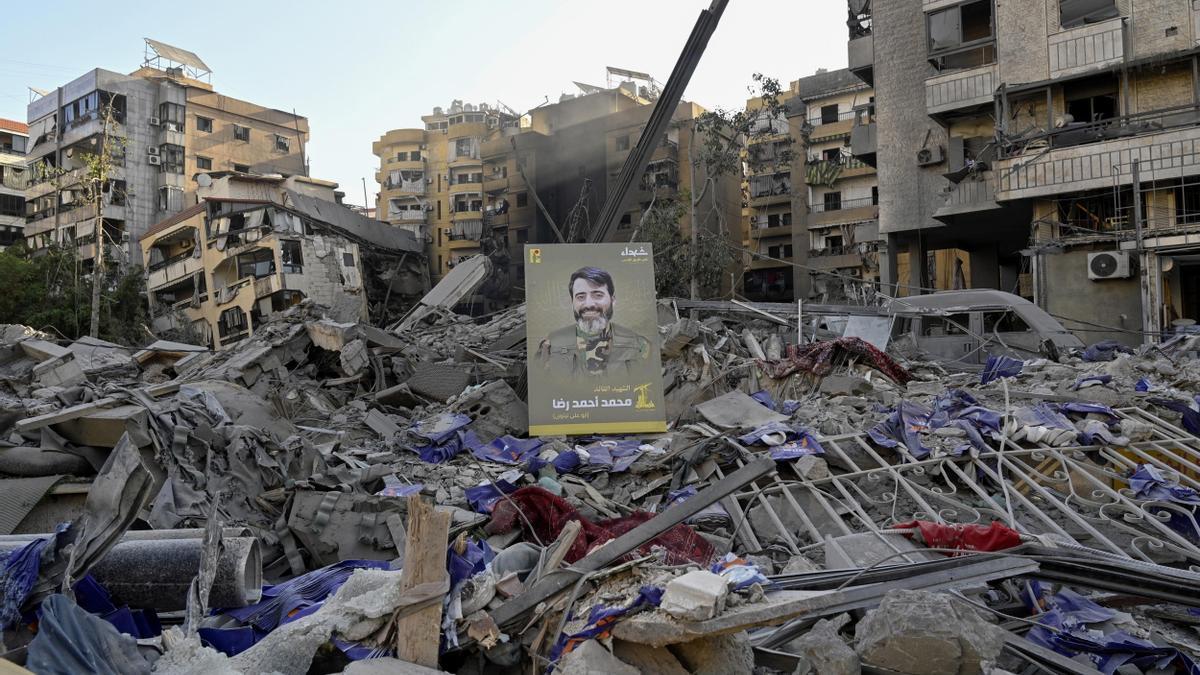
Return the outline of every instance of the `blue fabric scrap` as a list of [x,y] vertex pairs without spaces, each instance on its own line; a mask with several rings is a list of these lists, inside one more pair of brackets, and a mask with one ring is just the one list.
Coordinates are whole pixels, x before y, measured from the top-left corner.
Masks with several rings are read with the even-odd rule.
[[1118,353],[1133,354],[1134,350],[1114,340],[1105,340],[1094,344],[1084,349],[1082,356],[1083,360],[1089,362],[1101,362],[1113,360]]
[[504,435],[486,444],[478,444],[471,446],[472,453],[477,459],[512,465],[526,464],[535,456],[543,444],[542,440],[538,438],[526,439],[518,439],[508,435]]
[[[627,604],[611,606],[600,603],[590,609],[585,627],[572,635],[561,634],[549,654],[550,666],[547,671],[549,673],[562,655],[571,651],[581,643],[591,639],[601,638],[609,634],[618,620],[634,612],[660,605],[664,589],[653,586],[642,586],[635,597]],[[575,618],[573,611],[571,619]]]
[[1020,375],[1023,369],[1024,361],[1006,356],[989,356],[983,370],[980,375],[980,385],[985,385],[999,378],[1012,377],[1016,377]]

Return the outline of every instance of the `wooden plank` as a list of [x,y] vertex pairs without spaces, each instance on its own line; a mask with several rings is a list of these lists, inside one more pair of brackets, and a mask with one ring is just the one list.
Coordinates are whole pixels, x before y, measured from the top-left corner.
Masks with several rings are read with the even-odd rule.
[[[437,511],[417,495],[411,495],[407,501],[408,517],[404,564],[400,582],[402,592],[406,592],[421,584],[444,582],[447,576],[446,561],[451,513]],[[397,658],[431,668],[437,668],[441,633],[442,605],[438,603],[397,620]]]

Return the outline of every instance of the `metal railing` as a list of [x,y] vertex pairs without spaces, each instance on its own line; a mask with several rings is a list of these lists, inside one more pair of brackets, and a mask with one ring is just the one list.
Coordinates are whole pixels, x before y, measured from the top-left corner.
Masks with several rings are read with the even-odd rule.
[[852,109],[847,111],[839,111],[835,119],[826,121],[822,115],[818,114],[807,119],[808,123],[814,127],[828,124],[832,124],[840,122],[854,119],[857,113]]
[[193,257],[194,253],[194,248],[180,253],[156,263],[149,264],[146,271],[153,272],[167,267],[174,263]]
[[811,204],[809,207],[809,213],[820,213],[859,208],[877,205],[874,197],[866,197],[865,198],[849,199],[840,200],[836,202]]
[[1051,149],[1076,146],[1159,132],[1171,129],[1197,126],[1200,122],[1200,105],[1191,104],[1090,122],[1074,122],[1048,132],[1002,144],[999,149],[1001,158],[1018,156],[1027,152],[1041,152]]

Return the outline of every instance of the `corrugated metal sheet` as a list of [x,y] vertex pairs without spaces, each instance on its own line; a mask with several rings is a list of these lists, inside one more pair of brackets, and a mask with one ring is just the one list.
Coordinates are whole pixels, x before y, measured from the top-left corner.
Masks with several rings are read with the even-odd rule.
[[54,485],[61,480],[62,476],[4,479],[0,481],[0,535],[12,534],[21,521],[32,511]]
[[145,38],[145,42],[160,56],[174,62],[200,70],[211,72],[211,69],[193,52],[172,46],[149,38]]

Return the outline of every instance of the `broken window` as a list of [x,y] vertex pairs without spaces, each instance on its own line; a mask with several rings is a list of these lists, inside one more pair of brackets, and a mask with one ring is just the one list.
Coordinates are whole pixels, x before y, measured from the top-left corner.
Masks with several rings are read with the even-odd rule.
[[833,211],[841,209],[841,193],[840,192],[831,192],[823,194],[823,203],[825,211]]
[[983,328],[985,337],[995,332],[1000,333],[1015,333],[1032,331],[1029,326],[1015,311],[993,311],[983,313]]
[[1104,75],[1064,85],[1063,92],[1067,113],[1072,117],[1074,122],[1087,124],[1111,120],[1118,116],[1119,105],[1118,90],[1118,81],[1113,75]]
[[234,136],[235,140],[249,142],[250,138],[250,129],[251,128],[235,124],[233,126]]
[[1174,189],[1176,221],[1180,224],[1190,224],[1200,222],[1200,183],[1190,183],[1178,186]]
[[247,329],[246,316],[242,309],[238,307],[233,307],[222,312],[219,319],[219,333],[221,338],[239,334],[243,332]]
[[200,132],[211,133],[213,128],[213,119],[197,115],[196,118],[196,129]]
[[841,152],[839,148],[830,148],[822,151],[822,159],[829,162],[838,163],[841,157]]
[[177,211],[183,209],[183,191],[177,187],[171,186],[164,186],[159,188],[158,197],[158,211]]
[[1116,5],[1115,0],[1060,0],[1059,5],[1061,27],[1065,29],[1102,21],[1120,16],[1120,12]]
[[927,38],[928,52],[934,65],[941,69],[965,68],[985,65],[994,61],[994,41],[992,0],[975,0],[927,14]]
[[828,124],[837,123],[839,116],[839,106],[836,104],[827,105],[821,106],[820,114],[821,124]]
[[212,170],[212,162],[211,158],[200,156],[196,156],[196,168],[199,170]]
[[184,174],[184,146],[166,143],[159,146],[159,154],[161,158],[160,171],[164,173]]
[[286,153],[290,151],[290,146],[289,139],[284,136],[276,134],[274,138],[274,147],[276,151]]
[[942,316],[929,316],[921,318],[922,335],[931,337],[961,335],[968,335],[970,323],[970,314],[964,313]]
[[280,247],[283,274],[301,274],[303,271],[303,263],[301,242],[292,240],[281,240]]
[[63,128],[70,128],[100,118],[101,92],[94,91],[65,105],[62,109]]
[[283,290],[276,293],[271,296],[271,312],[280,312],[298,304],[304,300],[304,293],[294,290]]
[[124,206],[126,202],[128,190],[126,181],[113,179],[109,181],[105,191],[108,196],[108,202],[113,205],[118,206]]
[[258,248],[251,251],[237,256],[237,265],[238,279],[249,277],[258,278],[272,275],[276,271],[273,251],[265,248]]
[[168,102],[160,103],[159,110],[160,123],[166,128],[172,131],[180,132],[184,130],[185,109],[183,105]]
[[233,170],[236,172],[245,173],[250,173],[250,166],[245,164],[241,164],[235,163],[233,166]]
[[616,137],[615,151],[619,152],[629,150],[630,146],[630,136],[628,134]]

